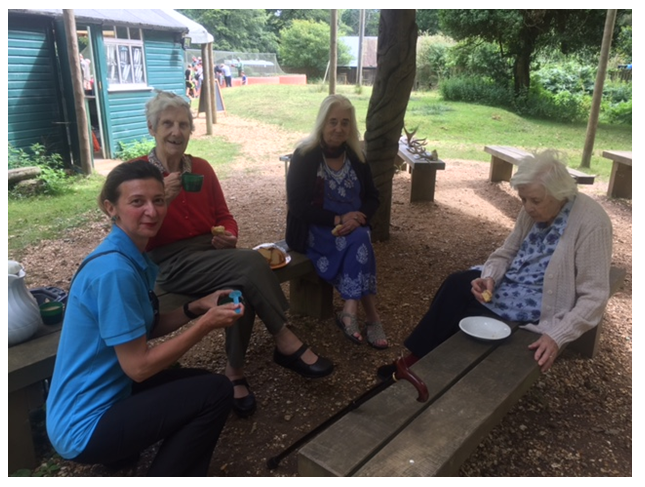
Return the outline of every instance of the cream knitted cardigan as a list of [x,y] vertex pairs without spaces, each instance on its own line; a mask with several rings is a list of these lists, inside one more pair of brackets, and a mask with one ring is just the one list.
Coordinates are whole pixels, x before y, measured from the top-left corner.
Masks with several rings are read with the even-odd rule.
[[[578,194],[569,216],[567,226],[557,245],[545,272],[540,322],[536,324],[528,324],[524,328],[537,333],[546,334],[554,340],[560,348],[595,326],[600,322],[609,296],[609,276],[612,253],[612,228],[611,221],[601,205],[585,194]],[[494,251],[484,265],[482,271],[482,277],[492,277],[496,283],[500,282],[526,236],[535,223],[522,208],[512,232],[501,247]]]

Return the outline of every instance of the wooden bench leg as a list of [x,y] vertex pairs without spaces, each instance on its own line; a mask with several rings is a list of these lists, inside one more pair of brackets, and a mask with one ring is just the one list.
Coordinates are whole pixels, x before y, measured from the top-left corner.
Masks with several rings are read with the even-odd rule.
[[411,179],[411,183],[410,202],[421,201],[434,201],[434,197],[436,180],[436,174],[437,170],[425,164],[419,163],[412,168]]
[[596,356],[599,348],[599,340],[601,332],[602,320],[599,324],[586,332],[577,339],[567,345],[567,349],[578,353],[584,357],[592,359]]
[[612,170],[607,195],[614,198],[623,198],[632,199],[632,167],[613,160]]
[[489,181],[494,182],[505,181],[509,181],[512,175],[513,167],[514,165],[495,156],[491,156],[491,161],[489,177]]
[[8,428],[8,474],[12,474],[18,470],[26,468],[31,469],[36,466],[36,458],[29,415],[29,398],[27,387],[19,390],[9,393],[8,402],[8,417],[10,418]]
[[290,313],[308,316],[320,319],[326,319],[333,316],[333,289],[331,285],[316,276],[315,279],[303,277],[290,280]]

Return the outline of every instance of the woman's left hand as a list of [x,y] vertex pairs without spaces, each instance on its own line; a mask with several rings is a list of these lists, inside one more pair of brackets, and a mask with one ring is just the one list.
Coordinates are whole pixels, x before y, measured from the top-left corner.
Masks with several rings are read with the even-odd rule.
[[357,228],[365,224],[366,224],[366,216],[362,213],[357,211],[355,212],[349,212],[341,216],[342,223],[342,227],[337,231],[337,235],[342,236],[347,235],[354,231]]
[[231,249],[236,248],[237,241],[237,237],[228,231],[226,231],[222,234],[213,236],[211,242],[213,246],[217,249]]
[[535,350],[534,357],[541,369],[543,373],[548,371],[553,364],[559,352],[559,348],[555,341],[546,334],[542,334],[538,340],[529,345],[529,349]]

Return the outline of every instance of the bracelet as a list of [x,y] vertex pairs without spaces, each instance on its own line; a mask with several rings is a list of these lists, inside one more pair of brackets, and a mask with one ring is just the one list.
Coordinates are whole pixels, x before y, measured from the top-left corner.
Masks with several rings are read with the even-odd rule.
[[189,301],[191,302],[186,302],[183,306],[183,312],[185,316],[191,320],[193,320],[201,316],[194,313],[189,310],[189,305],[194,301]]

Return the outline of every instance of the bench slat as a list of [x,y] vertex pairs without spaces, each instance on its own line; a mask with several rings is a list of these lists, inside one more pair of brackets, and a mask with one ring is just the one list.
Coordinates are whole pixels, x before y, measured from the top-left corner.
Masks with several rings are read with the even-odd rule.
[[342,418],[301,449],[298,455],[298,473],[303,476],[351,476],[369,458],[401,431],[408,423],[489,354],[499,344],[479,342],[459,332],[416,363],[412,368],[424,381],[428,388],[430,399],[425,403],[417,402],[415,389],[408,382],[397,382],[374,398]]
[[527,346],[535,340],[535,334],[522,330],[518,330],[437,401],[428,408],[357,472],[355,476],[451,476],[457,474],[461,465],[482,440],[503,418],[508,411],[541,374],[531,353],[527,353]]

